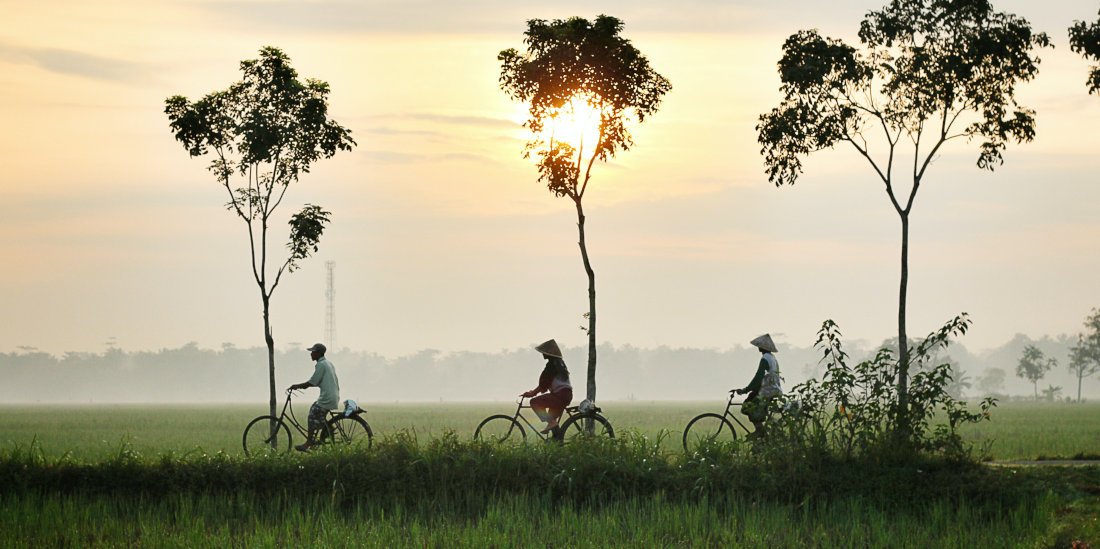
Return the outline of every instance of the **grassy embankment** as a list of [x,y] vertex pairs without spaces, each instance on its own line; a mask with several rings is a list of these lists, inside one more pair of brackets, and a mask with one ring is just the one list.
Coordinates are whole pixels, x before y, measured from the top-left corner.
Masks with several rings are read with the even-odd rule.
[[645,437],[631,436],[613,442],[561,447],[557,445],[491,446],[444,436],[421,443],[407,435],[380,439],[373,448],[259,459],[204,454],[143,456],[126,447],[103,461],[88,462],[70,457],[49,458],[31,446],[0,452],[0,546],[128,545],[159,546],[304,545],[391,545],[468,546],[539,544],[594,546],[631,545],[973,547],[1067,546],[1073,539],[1097,540],[1100,534],[1081,512],[1098,509],[1086,487],[1100,485],[1100,468],[1062,470],[997,468],[932,460],[901,466],[794,459],[780,462],[742,445],[716,446],[688,454],[666,452]]

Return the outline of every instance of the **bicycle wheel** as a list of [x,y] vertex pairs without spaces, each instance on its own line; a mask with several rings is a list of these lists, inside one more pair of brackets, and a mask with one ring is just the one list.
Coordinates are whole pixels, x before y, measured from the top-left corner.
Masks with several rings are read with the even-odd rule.
[[[609,421],[601,415],[595,414],[578,414],[570,417],[564,421],[555,437],[556,438],[565,442],[573,442],[584,439],[593,438],[614,438],[614,431]],[[587,429],[588,420],[592,420],[593,424],[591,433]]]
[[331,435],[330,440],[336,444],[360,445],[367,448],[371,447],[373,435],[373,433],[369,425],[365,420],[358,416],[340,416],[329,421],[326,435]]
[[274,416],[261,416],[254,419],[247,425],[242,438],[243,447],[246,455],[270,455],[288,452],[291,446],[291,436],[288,427],[278,418]]
[[683,438],[683,446],[686,453],[701,444],[710,443],[719,440],[736,440],[736,432],[733,426],[724,416],[713,413],[705,413],[697,416],[690,421],[684,429]]
[[523,428],[513,417],[504,415],[494,415],[487,418],[480,423],[475,431],[474,439],[498,443],[510,442],[513,443],[520,443],[524,442],[526,438],[526,434]]

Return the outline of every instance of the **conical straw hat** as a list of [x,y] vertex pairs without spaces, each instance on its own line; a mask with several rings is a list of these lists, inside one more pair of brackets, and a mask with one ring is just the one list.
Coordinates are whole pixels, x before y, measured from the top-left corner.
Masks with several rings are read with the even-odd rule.
[[546,355],[562,358],[562,354],[558,345],[554,339],[551,339],[535,347],[536,350]]
[[760,349],[771,352],[778,352],[778,351],[772,339],[768,333],[751,340],[750,343]]

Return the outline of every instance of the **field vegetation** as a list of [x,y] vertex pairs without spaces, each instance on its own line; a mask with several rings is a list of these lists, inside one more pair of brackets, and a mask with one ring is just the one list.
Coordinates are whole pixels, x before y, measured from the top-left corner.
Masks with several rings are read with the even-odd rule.
[[[988,398],[971,407],[949,395],[950,366],[933,364],[932,350],[943,347],[970,324],[963,314],[915,346],[908,414],[897,414],[896,357],[887,349],[855,365],[849,362],[835,325],[827,321],[818,336],[826,372],[777,398],[767,437],[718,438],[682,450],[677,432],[695,413],[722,409],[700,403],[603,405],[621,436],[566,443],[493,444],[471,440],[471,429],[487,414],[512,411],[510,404],[368,406],[367,417],[380,435],[374,444],[320,449],[311,453],[248,458],[240,454],[240,429],[257,411],[249,407],[8,407],[0,431],[0,521],[6,545],[358,546],[615,545],[998,547],[1087,547],[1100,541],[1100,466],[1050,467],[983,463],[982,459],[1094,456],[1097,406],[1085,404],[1040,405],[1010,403],[1020,411],[1006,430],[993,431],[996,403]],[[998,457],[993,435],[1018,441]]]
[[[1068,547],[1076,540],[1099,541],[1100,531],[1094,518],[1100,510],[1100,467],[1029,467],[927,458],[912,463],[891,465],[782,455],[776,449],[740,441],[682,452],[676,427],[700,411],[722,408],[720,403],[609,403],[603,408],[624,433],[616,441],[579,446],[536,444],[496,447],[471,441],[472,428],[485,414],[510,411],[509,403],[447,404],[390,404],[369,406],[368,418],[380,434],[373,447],[257,460],[241,456],[239,439],[244,423],[264,406],[147,406],[5,407],[0,418],[0,526],[4,546],[299,546],[310,542],[330,546],[484,546],[489,545],[772,546],[776,545],[942,547]],[[1009,402],[996,409],[994,420],[972,425],[962,433],[970,441],[994,440],[992,455],[999,460],[1097,453],[1100,405]]]
[[1044,468],[1010,468],[932,459],[900,466],[870,466],[830,460],[789,459],[780,463],[768,449],[745,443],[708,445],[687,453],[666,453],[656,442],[635,434],[615,440],[568,446],[546,444],[495,446],[444,435],[420,442],[408,433],[383,438],[370,449],[357,448],[262,459],[203,453],[144,455],[126,446],[100,461],[82,461],[71,456],[47,457],[34,445],[9,449],[0,454],[0,526],[6,545],[293,546],[309,543],[337,546],[569,544],[583,546],[718,545],[759,546],[792,545],[937,547],[1066,545],[1074,539],[1096,539],[1096,525],[1083,519],[1067,527],[1065,521],[1097,506],[1086,490],[1100,484],[1100,468],[1063,469],[1057,475]]

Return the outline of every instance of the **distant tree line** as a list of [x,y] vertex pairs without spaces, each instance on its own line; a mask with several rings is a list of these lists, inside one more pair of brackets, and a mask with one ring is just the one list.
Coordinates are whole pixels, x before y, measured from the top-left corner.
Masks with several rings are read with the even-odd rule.
[[[0,353],[0,403],[71,403],[172,402],[263,403],[267,398],[268,356],[266,347],[238,348],[228,343],[217,349],[202,349],[194,342],[177,348],[152,351],[127,351],[112,347],[103,352],[68,352],[56,356],[26,346],[13,353]],[[422,401],[508,401],[525,388],[542,367],[542,360],[533,349],[522,347],[494,352],[444,352],[430,349],[395,357],[347,349],[329,351],[341,379],[342,396],[367,402]],[[744,385],[754,372],[759,352],[750,348],[711,349],[659,347],[649,348],[604,343],[600,345],[601,365],[600,376],[616,380],[604,391],[604,400],[722,400],[727,389]],[[1035,339],[1019,334],[1001,347],[975,354],[958,343],[933,363],[951,363],[954,376],[953,394],[963,397],[1033,395],[1034,384],[1013,374],[1025,348],[1032,346],[1068,365],[1079,337],[1068,335]],[[812,348],[782,345],[778,356],[785,385],[790,386],[821,374],[820,353]],[[281,378],[287,382],[307,378],[313,367],[305,350],[276,350],[278,360],[285,364]],[[587,347],[565,347],[565,361],[581,380],[585,374]],[[1078,380],[1069,368],[1056,368],[1046,373],[1045,382],[1056,386],[1075,387]],[[847,348],[855,361],[871,355],[880,345],[852,343]],[[1100,394],[1100,383],[1086,377],[1082,391],[1084,399]]]

